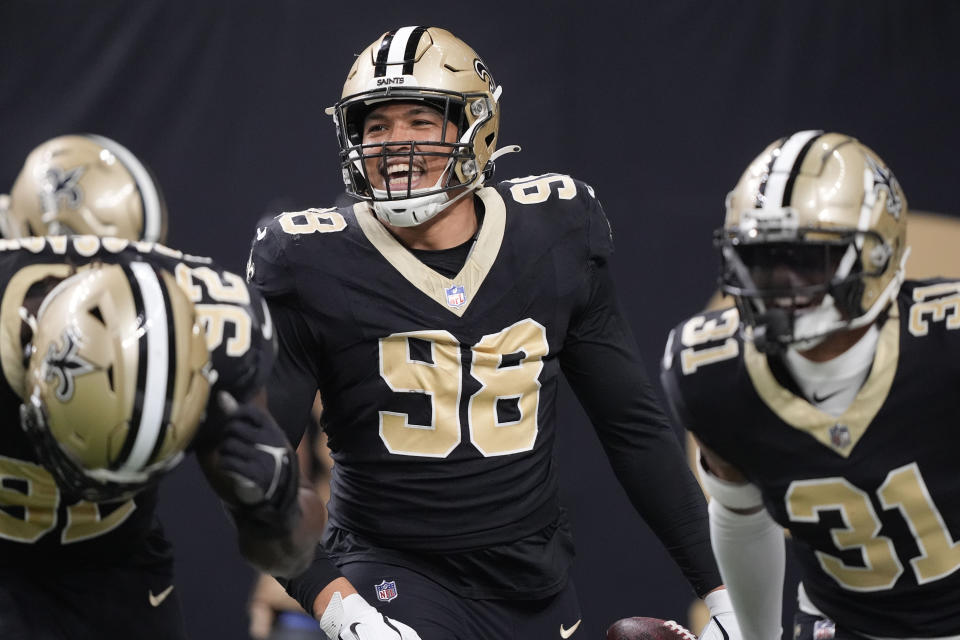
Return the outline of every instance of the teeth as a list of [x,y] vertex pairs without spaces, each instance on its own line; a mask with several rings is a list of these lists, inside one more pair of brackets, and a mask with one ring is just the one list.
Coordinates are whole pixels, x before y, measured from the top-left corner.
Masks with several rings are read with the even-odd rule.
[[418,175],[423,173],[422,169],[414,166],[414,167],[406,163],[396,163],[388,166],[386,170],[387,175],[391,175],[397,173],[410,173],[414,175]]
[[812,303],[812,298],[804,296],[800,297],[779,297],[774,299],[773,304],[778,307],[784,308],[793,307],[798,307],[798,308],[807,306]]

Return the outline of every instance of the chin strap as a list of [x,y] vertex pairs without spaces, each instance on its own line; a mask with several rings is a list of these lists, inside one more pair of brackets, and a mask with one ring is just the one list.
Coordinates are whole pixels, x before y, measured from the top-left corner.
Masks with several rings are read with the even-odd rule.
[[[493,175],[494,161],[506,154],[519,152],[522,148],[518,145],[509,145],[495,151],[491,156],[484,170],[471,182],[463,186],[463,191],[451,199],[446,192],[417,195],[416,192],[411,193],[412,198],[389,200],[375,200],[371,204],[376,214],[381,221],[394,226],[407,227],[419,225],[437,215],[450,206],[482,187],[487,179]],[[386,197],[387,191],[373,188],[374,194],[379,198]],[[427,191],[438,188],[443,179],[442,173],[435,186]]]
[[[910,253],[910,247],[906,247],[901,258],[897,271],[870,308],[863,314],[848,322],[843,319],[830,295],[825,296],[820,308],[794,319],[786,309],[770,309],[759,315],[757,324],[752,333],[752,338],[757,349],[768,354],[781,352],[789,345],[803,350],[812,348],[820,343],[831,333],[844,329],[853,330],[872,324],[879,316],[896,298],[905,277],[905,266]],[[780,342],[777,336],[790,336],[792,340],[788,343]]]

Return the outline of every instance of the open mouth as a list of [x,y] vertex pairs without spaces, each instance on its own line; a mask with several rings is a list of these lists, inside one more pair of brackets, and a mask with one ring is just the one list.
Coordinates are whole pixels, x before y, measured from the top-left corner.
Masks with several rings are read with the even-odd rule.
[[806,296],[799,296],[797,297],[778,297],[773,300],[773,306],[784,308],[803,308],[811,305],[812,299]]
[[822,303],[823,295],[814,296],[806,295],[797,295],[795,296],[780,296],[768,299],[767,305],[771,308],[777,308],[798,311],[805,311],[817,307]]
[[406,162],[393,162],[381,168],[380,172],[386,184],[391,191],[404,191],[417,188],[421,181],[425,173],[424,167]]

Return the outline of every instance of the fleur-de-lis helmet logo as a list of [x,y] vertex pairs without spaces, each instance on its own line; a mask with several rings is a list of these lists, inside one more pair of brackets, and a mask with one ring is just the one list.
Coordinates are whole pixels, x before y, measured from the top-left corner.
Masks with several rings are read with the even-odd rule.
[[95,371],[96,367],[78,354],[79,344],[78,340],[71,330],[67,329],[63,334],[61,347],[54,342],[49,345],[47,353],[44,359],[44,379],[48,382],[57,380],[55,395],[62,402],[67,402],[72,398],[75,390],[75,377]]
[[83,200],[83,191],[78,182],[85,172],[85,167],[79,166],[68,169],[64,169],[51,165],[46,171],[43,182],[43,189],[41,195],[43,202],[44,210],[48,212],[56,212],[62,204],[72,209],[77,209]]

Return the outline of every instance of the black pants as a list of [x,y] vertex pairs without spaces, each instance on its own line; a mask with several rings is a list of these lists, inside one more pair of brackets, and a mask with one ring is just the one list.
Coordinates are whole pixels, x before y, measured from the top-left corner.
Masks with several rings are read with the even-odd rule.
[[[567,632],[579,622],[581,614],[575,589],[571,580],[557,595],[537,600],[479,600],[460,597],[437,583],[414,571],[391,565],[369,562],[348,562],[339,568],[366,600],[387,616],[409,625],[425,640],[527,640],[545,638],[559,638],[561,627]],[[576,633],[562,637],[578,638]]]
[[101,567],[52,573],[7,568],[0,570],[0,638],[5,640],[186,640],[178,596],[173,586],[171,570],[132,568]]

